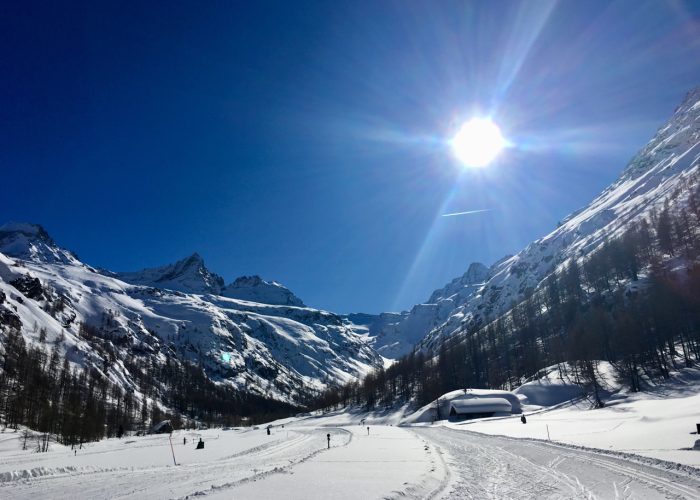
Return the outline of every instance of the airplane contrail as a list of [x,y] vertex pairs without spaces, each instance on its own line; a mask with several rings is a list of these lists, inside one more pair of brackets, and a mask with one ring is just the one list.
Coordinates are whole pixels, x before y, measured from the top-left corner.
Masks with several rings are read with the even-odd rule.
[[441,214],[442,217],[446,217],[464,215],[474,214],[479,213],[492,211],[492,209],[478,209],[480,210],[475,210],[459,212],[443,214]]

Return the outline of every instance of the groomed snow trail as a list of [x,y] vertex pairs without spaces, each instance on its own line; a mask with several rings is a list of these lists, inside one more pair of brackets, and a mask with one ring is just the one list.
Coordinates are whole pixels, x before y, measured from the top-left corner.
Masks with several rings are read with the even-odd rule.
[[273,498],[283,498],[287,500],[318,500],[403,499],[417,499],[432,498],[446,486],[447,471],[441,457],[433,447],[410,430],[391,426],[370,426],[369,435],[364,425],[344,428],[353,434],[348,445],[327,450],[290,469],[258,477],[234,487],[214,492],[206,498],[245,500],[259,500]]
[[616,499],[700,499],[700,474],[694,475],[680,471],[675,472],[645,465],[609,455],[541,442],[485,435],[442,427],[423,427],[414,429],[418,435],[437,446],[443,453],[451,474],[450,482],[442,493],[442,498],[459,499],[467,498],[490,499],[500,498],[537,499],[587,498]]

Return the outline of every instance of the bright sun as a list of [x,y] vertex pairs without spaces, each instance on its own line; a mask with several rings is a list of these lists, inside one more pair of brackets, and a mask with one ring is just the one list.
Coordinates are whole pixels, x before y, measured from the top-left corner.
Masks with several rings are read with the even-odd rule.
[[504,147],[506,143],[498,126],[489,119],[481,118],[474,118],[469,121],[464,123],[451,142],[452,147],[456,156],[465,166],[472,167],[484,167],[491,163],[498,155]]

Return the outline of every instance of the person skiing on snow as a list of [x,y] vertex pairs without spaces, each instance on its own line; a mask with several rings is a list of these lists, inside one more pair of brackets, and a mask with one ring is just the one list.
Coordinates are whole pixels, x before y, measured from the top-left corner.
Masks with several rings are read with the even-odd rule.
[[527,421],[525,416],[526,415],[522,414],[520,419],[523,424],[526,424]]
[[328,449],[330,449],[330,442],[331,436],[329,432],[327,435],[327,439]]

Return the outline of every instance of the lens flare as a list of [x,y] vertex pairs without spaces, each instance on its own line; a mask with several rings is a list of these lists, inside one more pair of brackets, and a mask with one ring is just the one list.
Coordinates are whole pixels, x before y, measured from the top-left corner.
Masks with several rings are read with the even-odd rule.
[[498,126],[489,119],[479,118],[474,118],[464,124],[453,138],[451,144],[455,155],[465,166],[469,167],[480,168],[489,165],[498,155],[504,147],[506,143]]

